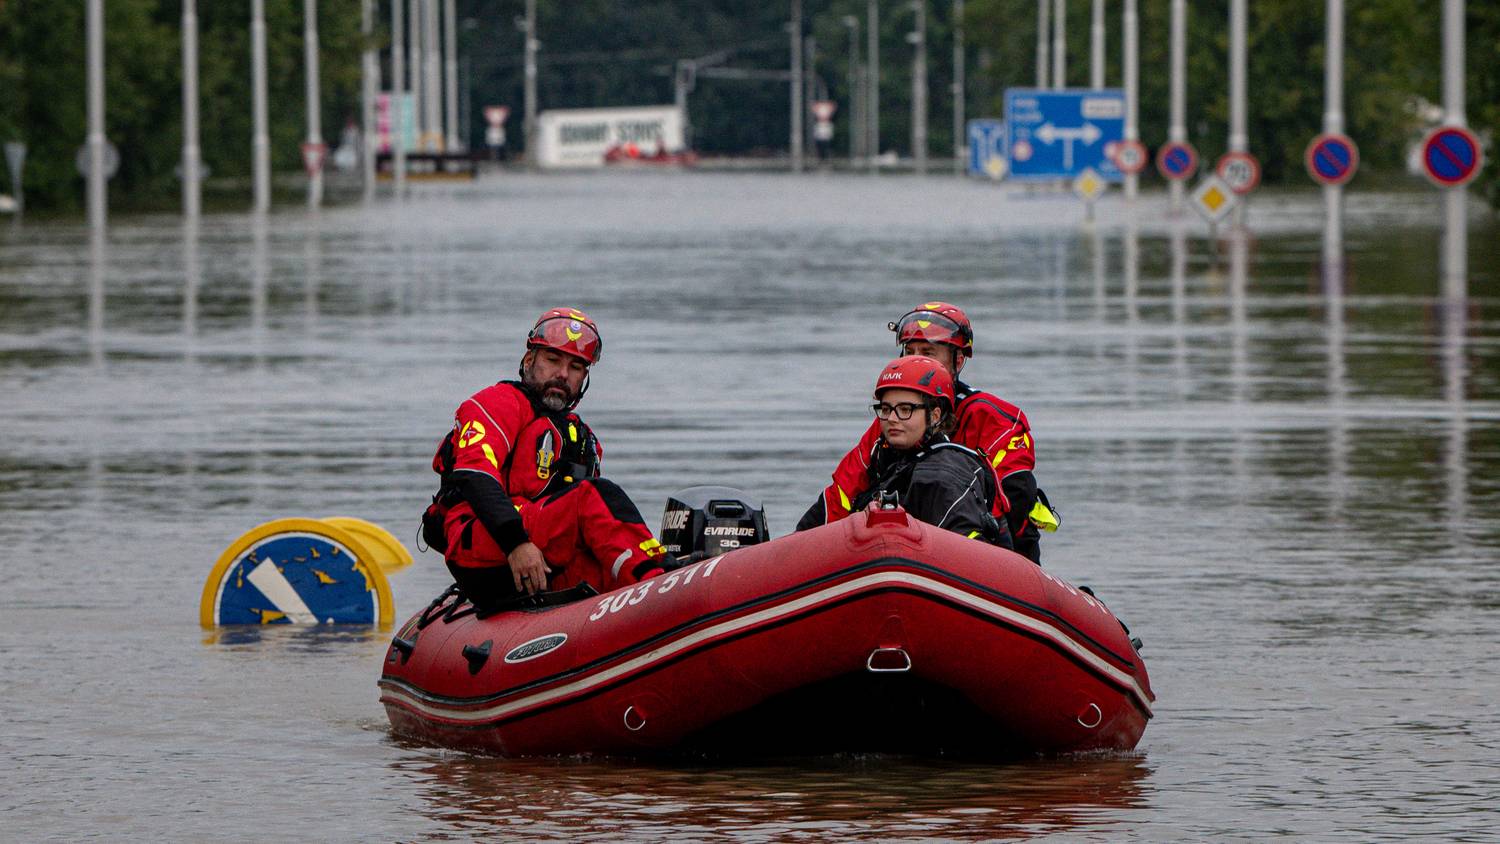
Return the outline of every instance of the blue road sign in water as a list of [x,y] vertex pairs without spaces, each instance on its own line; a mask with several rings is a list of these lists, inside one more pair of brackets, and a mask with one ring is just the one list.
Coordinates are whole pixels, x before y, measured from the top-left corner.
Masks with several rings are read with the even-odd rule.
[[1106,147],[1122,140],[1124,135],[1125,100],[1123,91],[1116,89],[1072,90],[1008,89],[1006,93],[1006,116],[1008,155],[1012,179],[1047,180],[1070,179],[1091,168],[1106,181],[1121,182],[1124,175],[1106,153]]
[[1315,180],[1324,185],[1342,185],[1353,177],[1358,165],[1358,152],[1353,140],[1341,134],[1329,133],[1318,136],[1309,146],[1306,153],[1305,164],[1309,173]]
[[1447,126],[1438,129],[1429,134],[1423,145],[1423,163],[1426,173],[1433,182],[1441,186],[1448,187],[1466,184],[1476,176],[1482,166],[1483,158],[1482,150],[1477,136],[1466,128],[1454,126]]
[[1004,160],[1006,153],[1005,122],[1000,120],[985,118],[969,120],[967,126],[968,148],[968,164],[967,171],[970,176],[993,178],[1004,174],[1006,167]]

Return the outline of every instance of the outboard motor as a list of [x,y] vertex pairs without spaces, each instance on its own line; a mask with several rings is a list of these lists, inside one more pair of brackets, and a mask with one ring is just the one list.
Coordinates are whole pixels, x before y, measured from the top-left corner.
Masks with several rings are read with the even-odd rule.
[[659,539],[667,553],[677,559],[679,565],[684,565],[721,554],[734,549],[768,541],[769,533],[764,510],[760,502],[742,490],[721,486],[704,485],[686,488],[675,493],[667,499]]

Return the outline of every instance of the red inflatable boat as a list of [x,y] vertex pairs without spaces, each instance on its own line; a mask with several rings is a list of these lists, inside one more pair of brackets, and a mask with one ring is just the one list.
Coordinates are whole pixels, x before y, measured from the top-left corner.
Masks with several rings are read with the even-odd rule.
[[723,554],[616,591],[559,606],[503,612],[482,619],[456,597],[441,599],[400,628],[388,652],[379,688],[395,732],[427,742],[510,755],[587,753],[641,755],[670,751],[766,755],[855,751],[998,755],[1133,748],[1143,733],[1154,700],[1144,664],[1123,626],[1103,603],[1017,555],[929,526],[898,509],[858,513],[834,524]]

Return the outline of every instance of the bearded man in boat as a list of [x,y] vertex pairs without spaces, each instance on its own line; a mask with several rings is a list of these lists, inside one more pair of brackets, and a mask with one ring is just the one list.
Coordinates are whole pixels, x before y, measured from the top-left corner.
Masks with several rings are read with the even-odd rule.
[[[993,515],[1004,521],[1016,551],[1040,564],[1040,528],[1056,529],[1058,519],[1036,484],[1034,439],[1026,416],[1018,407],[992,394],[980,391],[957,379],[973,348],[973,330],[964,311],[950,303],[934,301],[922,304],[887,326],[896,333],[903,355],[923,355],[939,361],[953,381],[956,429],[951,432],[951,440],[983,455],[999,477],[1002,494],[995,496]],[[877,419],[835,468],[831,482],[799,522],[798,531],[845,518],[865,496],[872,482],[872,461],[881,437],[881,422]]]
[[529,331],[517,381],[504,381],[482,389],[457,407],[453,429],[443,439],[432,464],[442,483],[422,522],[426,541],[444,553],[448,567],[464,595],[481,609],[513,596],[567,588],[584,582],[603,592],[634,581],[659,568],[665,553],[631,500],[618,485],[599,476],[603,445],[574,410],[587,388],[590,369],[601,358],[602,340],[594,321],[574,308],[554,308],[543,313]]

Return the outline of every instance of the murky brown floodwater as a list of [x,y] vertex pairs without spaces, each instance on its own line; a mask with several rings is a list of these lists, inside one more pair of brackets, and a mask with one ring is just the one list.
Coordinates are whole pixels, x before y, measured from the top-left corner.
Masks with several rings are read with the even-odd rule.
[[[1347,284],[1325,284],[1318,268],[1322,211],[1317,194],[1257,196],[1248,235],[1211,242],[1197,219],[1169,220],[1158,197],[1127,211],[1113,200],[1089,230],[1071,199],[943,180],[657,174],[493,178],[470,188],[423,191],[404,205],[207,219],[194,239],[172,217],[117,219],[96,262],[85,230],[66,224],[0,227],[0,753],[10,773],[0,797],[0,838],[407,840],[481,837],[735,840],[1060,838],[1175,840],[1491,839],[1500,815],[1500,226],[1476,216],[1470,242],[1470,301],[1439,301],[1437,195],[1352,195]],[[582,411],[607,443],[606,467],[654,521],[670,491],[692,483],[729,482],[765,497],[774,534],[787,531],[863,424],[869,380],[893,351],[885,321],[933,296],[964,304],[976,324],[978,355],[965,375],[1026,408],[1037,433],[1040,478],[1067,518],[1045,549],[1048,569],[1096,588],[1142,637],[1159,704],[1136,754],[990,765],[877,757],[774,760],[763,764],[494,759],[412,745],[390,736],[376,691],[385,634],[278,628],[203,635],[195,620],[202,581],[218,553],[240,532],[275,516],[357,514],[409,538],[433,482],[426,463],[458,400],[513,371],[528,320],[553,303],[579,303],[601,322],[608,350]],[[415,611],[447,582],[431,555],[392,579],[400,617]]]

